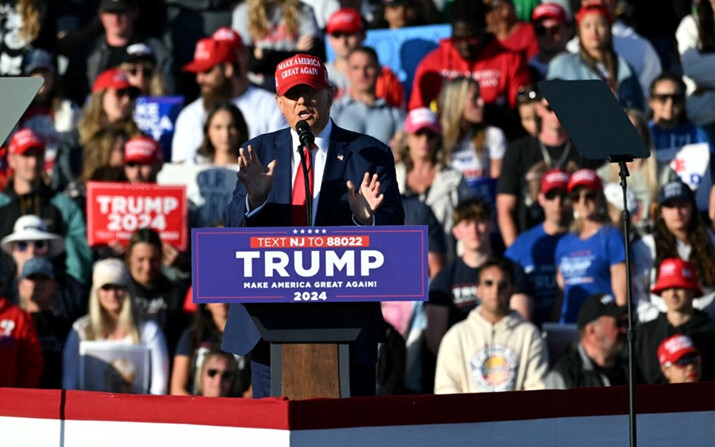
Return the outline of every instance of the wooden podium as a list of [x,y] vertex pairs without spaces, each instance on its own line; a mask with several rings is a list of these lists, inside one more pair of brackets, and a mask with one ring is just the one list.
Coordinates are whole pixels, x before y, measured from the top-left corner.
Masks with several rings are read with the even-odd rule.
[[301,399],[321,397],[338,398],[350,397],[350,343],[354,343],[362,333],[375,327],[377,304],[373,302],[351,302],[347,303],[318,303],[244,304],[265,342],[270,343],[271,368],[271,396],[285,396],[291,399]]

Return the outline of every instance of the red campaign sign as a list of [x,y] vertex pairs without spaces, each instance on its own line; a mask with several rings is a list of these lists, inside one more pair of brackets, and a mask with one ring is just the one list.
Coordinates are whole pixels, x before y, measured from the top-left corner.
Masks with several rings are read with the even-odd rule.
[[90,246],[105,245],[116,240],[126,247],[133,233],[138,229],[148,227],[158,231],[162,240],[171,244],[181,251],[187,250],[188,233],[186,187],[182,186],[159,185],[146,183],[138,184],[103,182],[87,182],[87,226],[88,242]]

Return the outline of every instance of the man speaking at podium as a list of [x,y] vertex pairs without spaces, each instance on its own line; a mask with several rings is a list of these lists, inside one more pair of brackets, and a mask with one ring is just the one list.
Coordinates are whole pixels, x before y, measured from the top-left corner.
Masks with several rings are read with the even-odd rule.
[[[335,125],[329,117],[333,96],[325,66],[321,60],[312,56],[300,54],[283,61],[276,68],[276,101],[290,128],[258,136],[240,147],[238,179],[232,200],[224,212],[225,225],[259,227],[282,226],[304,226],[309,223],[306,208],[306,185],[313,199],[311,219],[315,226],[376,225],[403,225],[404,215],[395,176],[394,160],[389,148],[374,138],[345,130]],[[254,398],[270,396],[270,356],[268,344],[264,342],[243,305],[232,304],[222,346],[224,350],[244,355],[251,351]],[[377,332],[380,312],[378,303],[371,303],[375,308],[375,325],[361,335],[351,351],[351,395],[375,394],[375,365],[377,361]],[[306,135],[309,131],[315,137],[311,150],[305,150]],[[301,164],[301,157],[305,158],[308,175],[307,182]]]

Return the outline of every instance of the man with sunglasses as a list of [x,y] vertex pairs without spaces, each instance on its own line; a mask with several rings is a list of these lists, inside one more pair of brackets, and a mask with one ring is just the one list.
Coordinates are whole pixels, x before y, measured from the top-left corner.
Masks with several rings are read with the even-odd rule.
[[561,292],[556,283],[555,251],[557,243],[568,230],[572,210],[567,198],[568,173],[559,169],[547,171],[542,177],[538,201],[544,212],[545,218],[543,223],[519,235],[511,246],[505,251],[505,256],[520,265],[524,270],[532,286],[532,294],[534,301],[534,311],[532,321],[538,326],[547,321],[553,321],[552,309],[556,294]]
[[485,121],[503,129],[508,138],[523,135],[515,109],[518,88],[530,83],[530,78],[524,58],[519,55],[504,48],[492,34],[488,32],[485,15],[487,7],[482,1],[466,0],[455,0],[451,7],[452,21],[452,37],[441,41],[438,48],[427,54],[418,65],[414,77],[413,86],[408,109],[429,107],[438,96],[444,81],[464,76],[473,78],[480,83],[480,94],[485,103]]
[[702,376],[702,357],[700,351],[695,347],[691,338],[684,335],[673,335],[662,342],[658,349],[658,357],[663,375],[668,383],[690,383],[700,381]]
[[694,265],[679,258],[664,259],[659,267],[657,281],[651,292],[662,297],[666,307],[666,312],[660,313],[656,319],[643,324],[636,330],[635,350],[637,362],[638,382],[647,384],[664,383],[665,379],[658,356],[658,348],[665,339],[677,334],[689,336],[703,354],[703,380],[712,380],[715,376],[715,329],[707,313],[693,308],[693,300],[703,295]]
[[173,62],[171,54],[159,39],[143,35],[136,31],[135,24],[140,12],[138,0],[99,0],[98,15],[103,28],[103,34],[98,37],[91,47],[89,55],[86,60],[87,68],[86,73],[88,85],[92,85],[97,76],[105,70],[120,66],[126,60],[128,47],[140,43],[150,47],[155,58],[156,68],[162,75],[168,93],[174,93],[175,87],[173,68]]
[[161,146],[152,137],[140,136],[131,139],[124,144],[124,169],[125,175],[129,183],[156,183],[157,176],[163,165],[163,154]]
[[514,290],[512,286],[512,267],[510,262],[502,258],[489,258],[480,269],[477,288],[481,304],[470,312],[466,320],[455,325],[445,334],[439,349],[435,379],[435,394],[544,389],[543,378],[546,373],[548,361],[546,347],[538,329],[531,323],[523,320],[516,312],[509,309],[509,302]]
[[546,386],[551,389],[566,389],[586,387],[596,387],[626,385],[628,380],[627,359],[622,355],[627,323],[627,311],[625,306],[617,306],[614,297],[606,294],[597,294],[591,296],[584,302],[579,310],[577,323],[579,334],[579,345],[558,360],[545,379]]
[[548,2],[541,4],[535,8],[532,14],[532,18],[536,39],[538,46],[538,53],[529,59],[528,64],[534,83],[545,78],[549,63],[555,56],[565,51],[571,31],[569,19],[567,13],[559,3]]
[[[31,214],[37,216],[43,223],[46,229],[64,239],[66,256],[60,268],[81,284],[89,283],[92,255],[86,241],[86,227],[82,212],[72,200],[63,194],[54,192],[44,181],[42,175],[45,147],[44,143],[31,129],[22,129],[12,136],[9,146],[8,162],[13,171],[13,176],[5,190],[0,195],[0,237],[5,237],[12,233],[17,220],[22,216]],[[10,258],[4,254],[3,261],[8,271],[12,271]]]
[[286,122],[276,105],[274,97],[267,91],[250,84],[247,72],[248,52],[239,35],[230,28],[221,27],[212,36],[199,40],[196,44],[193,61],[184,66],[183,71],[196,74],[196,81],[200,88],[200,97],[183,108],[177,118],[172,143],[172,162],[191,162],[202,142],[204,125],[207,111],[220,100],[230,100],[239,108],[247,123],[250,138],[286,127]]

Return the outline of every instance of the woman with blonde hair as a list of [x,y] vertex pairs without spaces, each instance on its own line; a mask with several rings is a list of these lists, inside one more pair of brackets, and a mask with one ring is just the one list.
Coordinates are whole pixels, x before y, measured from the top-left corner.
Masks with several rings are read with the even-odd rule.
[[83,165],[83,147],[89,143],[101,130],[109,126],[121,128],[130,136],[142,133],[133,119],[135,100],[139,93],[138,89],[131,85],[124,72],[118,68],[114,68],[101,73],[94,82],[92,93],[79,121],[77,131],[69,135],[60,146],[55,174],[56,178],[53,185],[58,189],[63,189],[73,180],[81,176]]
[[238,362],[233,354],[216,349],[210,351],[205,355],[195,378],[194,387],[196,391],[196,395],[207,397],[235,397],[241,395],[240,390],[246,386],[242,382],[247,379],[239,374]]
[[75,321],[65,344],[63,356],[63,376],[62,381],[63,389],[79,389],[80,379],[80,342],[85,341],[108,341],[122,345],[145,345],[150,353],[150,363],[151,377],[149,390],[151,394],[165,394],[168,386],[169,360],[166,344],[163,333],[156,323],[149,321],[144,322],[137,316],[137,311],[127,290],[130,278],[126,267],[122,261],[117,259],[104,259],[94,265],[92,286],[89,301],[89,314]]
[[506,149],[506,140],[504,134],[499,128],[484,125],[484,102],[481,96],[479,83],[472,78],[460,77],[447,82],[444,86],[438,99],[438,106],[443,132],[445,161],[462,173],[474,194],[492,202],[494,197],[485,197],[481,190],[485,180],[498,178],[501,170],[501,162]]
[[238,32],[244,44],[252,50],[247,70],[255,76],[252,81],[269,90],[275,91],[274,76],[276,65],[283,60],[297,53],[305,53],[324,58],[324,50],[322,46],[322,34],[317,24],[312,8],[298,0],[245,0],[234,9],[232,19],[232,28]]
[[573,209],[574,217],[570,233],[563,236],[556,245],[555,260],[557,268],[557,284],[563,292],[563,299],[559,319],[559,323],[576,323],[578,312],[581,305],[589,296],[600,293],[612,295],[618,305],[626,305],[625,251],[623,234],[610,224],[610,219],[606,208],[607,204],[601,181],[595,172],[589,169],[580,169],[571,176],[567,188]]

